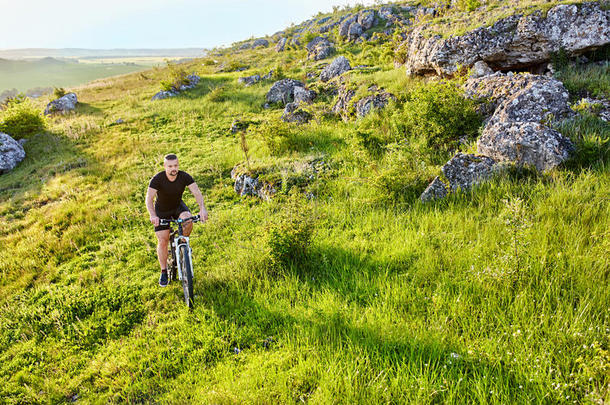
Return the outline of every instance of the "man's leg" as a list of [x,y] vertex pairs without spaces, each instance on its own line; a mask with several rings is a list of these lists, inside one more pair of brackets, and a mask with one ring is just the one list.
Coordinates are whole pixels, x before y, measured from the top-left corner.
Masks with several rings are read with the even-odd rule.
[[157,248],[157,253],[160,266],[161,270],[167,269],[168,248],[170,232],[168,228],[167,230],[156,231],[155,233],[157,237],[158,241]]
[[[193,222],[189,222],[183,225],[183,232],[184,236],[189,236],[191,232],[193,227]],[[184,219],[189,218],[193,215],[188,211],[184,211],[180,213],[179,218]]]

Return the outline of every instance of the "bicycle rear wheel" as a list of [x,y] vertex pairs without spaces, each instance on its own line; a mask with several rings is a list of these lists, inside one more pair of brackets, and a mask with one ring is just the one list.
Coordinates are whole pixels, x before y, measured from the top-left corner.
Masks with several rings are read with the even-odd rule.
[[191,263],[187,245],[181,245],[180,248],[180,255],[182,278],[182,283],[184,294],[185,302],[188,307],[192,308],[194,303],[193,298],[194,298],[193,287],[193,278],[192,263]]

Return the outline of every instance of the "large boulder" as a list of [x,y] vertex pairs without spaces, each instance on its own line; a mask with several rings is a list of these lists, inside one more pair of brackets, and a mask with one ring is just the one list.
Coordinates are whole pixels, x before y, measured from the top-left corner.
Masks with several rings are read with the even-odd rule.
[[162,90],[155,94],[151,99],[152,101],[159,100],[171,97],[178,95],[178,93],[173,91],[166,91]]
[[539,172],[550,170],[568,159],[574,148],[572,142],[560,133],[537,122],[528,122],[510,121],[492,124],[486,127],[478,141],[478,152],[499,161],[515,163],[519,165],[529,165],[535,167]]
[[468,96],[484,97],[493,108],[493,113],[478,141],[478,152],[499,161],[508,161],[520,165],[531,165],[542,171],[550,170],[569,158],[573,148],[571,141],[556,131],[548,127],[553,121],[568,117],[573,113],[568,104],[568,93],[562,83],[550,77],[527,74],[521,75],[497,74],[477,79],[469,79],[465,85]]
[[25,158],[25,151],[21,144],[7,134],[0,132],[0,174],[13,170],[17,165],[20,162]]
[[71,92],[57,99],[50,102],[46,107],[43,114],[48,115],[54,113],[63,113],[74,110],[78,101],[75,93]]
[[488,157],[469,154],[458,153],[441,168],[442,176],[438,176],[433,180],[420,197],[421,201],[426,201],[443,198],[450,193],[460,190],[464,191],[469,189],[473,186],[489,178],[494,173],[496,165],[495,161]]
[[285,105],[293,101],[294,99],[294,91],[295,87],[304,87],[304,84],[302,82],[292,79],[283,79],[274,83],[269,91],[266,96],[267,102],[272,103],[279,103]]
[[601,47],[610,43],[610,11],[599,2],[591,2],[577,5],[559,5],[550,9],[546,15],[539,10],[527,16],[514,15],[501,19],[491,26],[478,28],[463,35],[447,38],[425,35],[425,26],[418,27],[409,34],[401,47],[407,54],[406,66],[407,74],[424,74],[453,75],[461,68],[470,68],[479,60],[485,61],[493,70],[530,69],[538,68],[549,61],[552,53],[563,50],[570,56],[575,56],[587,51]]
[[302,124],[308,122],[312,117],[310,113],[300,108],[299,104],[295,102],[291,103],[288,103],[285,108],[281,119],[286,122],[290,122]]
[[268,47],[269,43],[266,39],[260,38],[255,40],[254,40],[252,44],[252,48],[264,47]]
[[330,65],[326,66],[322,71],[320,75],[320,79],[324,82],[326,82],[333,78],[338,76],[342,74],[347,71],[352,70],[349,62],[345,56],[339,56],[332,61]]
[[319,60],[327,58],[332,54],[334,50],[330,41],[323,37],[316,37],[307,44],[306,48],[308,52],[308,59]]
[[570,113],[568,102],[569,95],[563,84],[556,79],[541,75],[521,74],[516,75],[510,74],[502,74],[498,72],[494,74],[479,78],[469,78],[465,85],[466,96],[480,98],[486,101],[488,111],[494,112],[491,122],[505,121],[545,121],[567,117]]

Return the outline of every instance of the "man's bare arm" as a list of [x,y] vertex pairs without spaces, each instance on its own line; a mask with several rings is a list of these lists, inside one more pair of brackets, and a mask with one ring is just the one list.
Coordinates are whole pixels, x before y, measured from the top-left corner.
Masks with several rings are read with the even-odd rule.
[[146,206],[149,213],[151,223],[153,223],[153,225],[158,226],[159,223],[159,219],[155,211],[154,206],[154,198],[157,194],[157,190],[149,187],[147,191],[146,198]]
[[201,216],[201,220],[204,222],[207,220],[208,216],[207,210],[204,204],[204,201],[203,196],[201,192],[196,183],[192,183],[192,184],[188,186],[189,189],[194,196],[198,204],[200,209],[199,214]]

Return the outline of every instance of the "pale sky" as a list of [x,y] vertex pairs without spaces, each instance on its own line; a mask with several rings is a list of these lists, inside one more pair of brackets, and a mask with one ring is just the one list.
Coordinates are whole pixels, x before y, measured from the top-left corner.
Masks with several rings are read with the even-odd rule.
[[105,0],[99,1],[77,0],[0,0],[0,49],[31,48],[92,48],[97,49],[120,48],[177,48],[194,47],[209,48],[249,38],[270,34],[307,19],[319,11],[326,12],[331,11],[333,5],[375,4],[373,0],[170,0]]

